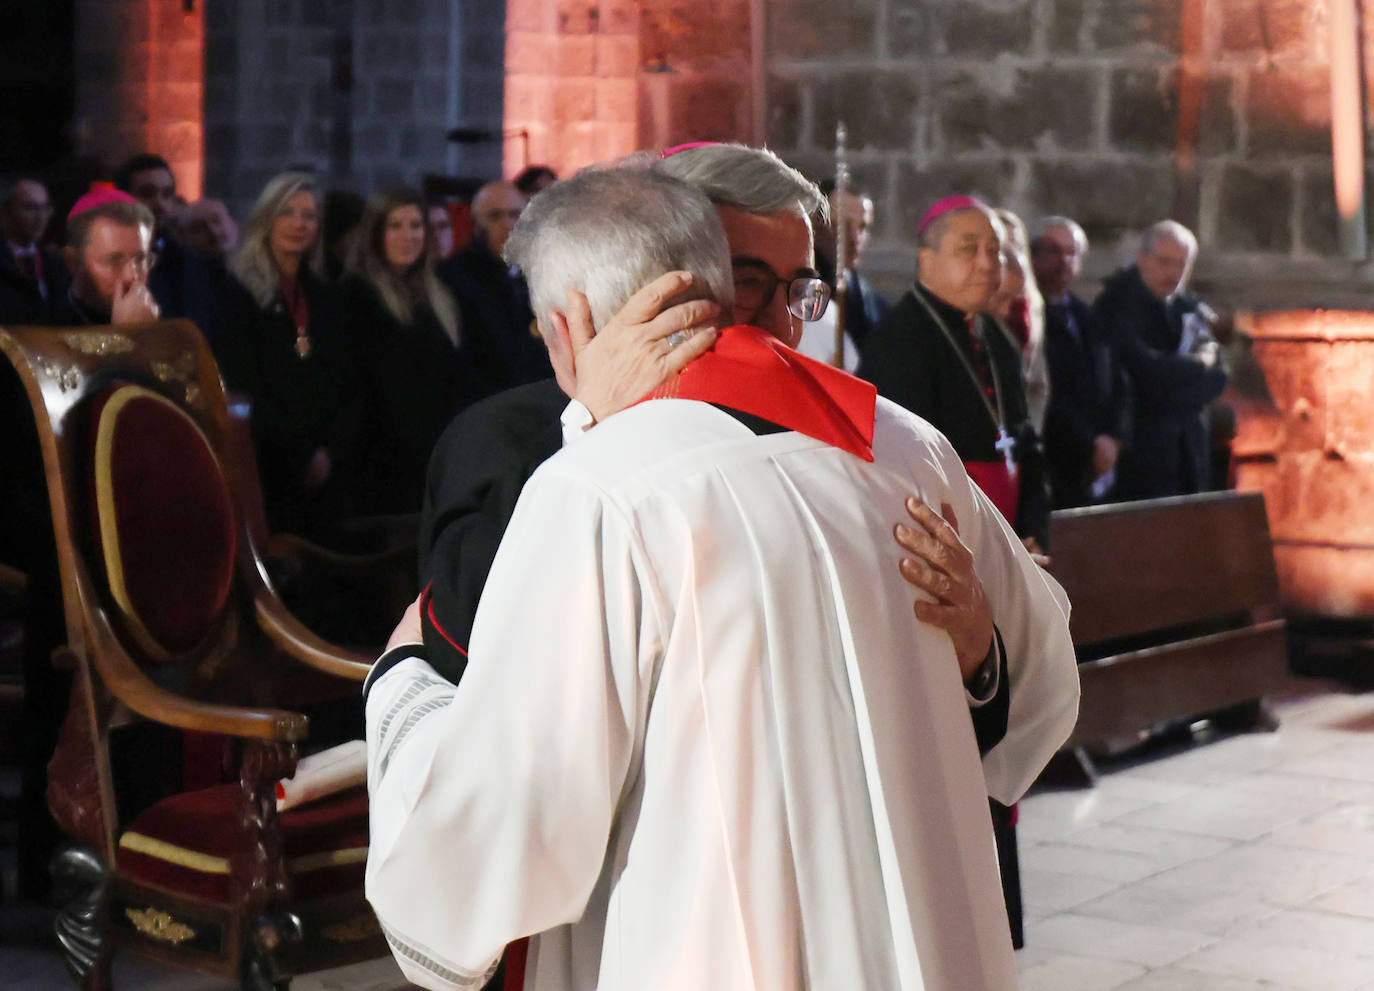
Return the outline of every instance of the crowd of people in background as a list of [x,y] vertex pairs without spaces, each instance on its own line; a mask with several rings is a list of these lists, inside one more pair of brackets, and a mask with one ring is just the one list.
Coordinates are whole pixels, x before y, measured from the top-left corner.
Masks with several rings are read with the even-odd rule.
[[[220,199],[181,200],[170,164],[153,153],[131,157],[53,224],[54,206],[40,177],[14,175],[0,186],[0,325],[134,324],[161,318],[189,318],[204,333],[230,390],[251,402],[253,435],[270,527],[333,542],[340,522],[355,516],[417,513],[429,451],[445,425],[462,408],[487,395],[552,375],[520,276],[500,258],[505,241],[531,194],[556,178],[548,167],[532,166],[514,183],[496,180],[481,187],[463,209],[404,187],[381,190],[368,199],[348,190],[325,190],[309,172],[287,170],[269,181],[240,225]],[[455,215],[465,220],[462,244],[455,236]]]
[[[0,324],[120,324],[183,316],[199,326],[219,362],[227,387],[252,403],[252,424],[270,526],[331,542],[340,522],[356,516],[418,511],[428,455],[445,424],[479,398],[552,375],[520,272],[502,258],[507,237],[530,199],[558,177],[544,165],[477,188],[468,204],[427,198],[410,188],[379,190],[369,200],[350,190],[325,189],[307,172],[287,170],[269,181],[240,225],[221,200],[180,198],[169,163],[155,154],[136,154],[52,225],[54,208],[43,182],[30,174],[0,183]],[[1073,292],[1089,245],[1072,218],[1048,216],[1030,229],[1012,211],[987,208],[975,225],[995,247],[945,256],[950,217],[917,232],[922,262],[914,290],[892,307],[876,290],[862,267],[875,210],[862,192],[829,190],[831,216],[845,215],[844,366],[877,383],[883,393],[931,418],[953,438],[977,422],[991,444],[993,427],[1019,433],[1024,506],[1032,488],[1045,492],[1044,507],[1198,492],[1219,484],[1205,412],[1226,382],[1213,331],[1217,314],[1186,292],[1197,243],[1187,228],[1168,220],[1144,232],[1137,262],[1109,278],[1092,305]],[[985,432],[976,408],[940,410],[937,380],[948,383],[959,370],[936,356],[935,340],[919,343],[927,304],[951,309],[968,340],[953,343],[1005,409]],[[820,276],[835,284],[835,234],[827,222],[817,219],[817,263]],[[808,325],[798,350],[828,359],[834,324]]]

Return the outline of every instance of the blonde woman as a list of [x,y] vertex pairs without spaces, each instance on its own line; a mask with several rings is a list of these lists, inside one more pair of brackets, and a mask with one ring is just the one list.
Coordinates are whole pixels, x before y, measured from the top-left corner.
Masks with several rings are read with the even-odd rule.
[[450,418],[480,395],[461,341],[459,310],[451,294],[434,274],[433,242],[425,205],[417,190],[402,188],[379,193],[370,198],[352,244],[342,288],[347,302],[351,340],[360,360],[364,409],[356,449],[358,508],[368,513],[406,513],[419,511],[430,450]]
[[1011,335],[1022,356],[1022,375],[1031,423],[1038,433],[1043,433],[1049,398],[1049,378],[1044,339],[1045,305],[1030,264],[1028,232],[1024,223],[1013,211],[998,207],[995,211],[1006,229],[1007,239],[1003,247],[1002,285],[989,303],[989,311]]
[[320,199],[314,178],[303,172],[285,172],[269,180],[244,223],[240,245],[230,262],[231,275],[222,305],[225,318],[220,360],[227,385],[251,398],[253,434],[270,528],[330,541],[337,522],[351,511],[346,465],[355,423],[356,363],[345,336],[342,306],[337,292],[321,278]]

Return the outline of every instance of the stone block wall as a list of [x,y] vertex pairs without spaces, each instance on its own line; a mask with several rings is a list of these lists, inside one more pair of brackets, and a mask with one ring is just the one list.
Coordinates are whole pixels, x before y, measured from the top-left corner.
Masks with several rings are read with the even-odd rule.
[[495,176],[501,168],[500,139],[456,146],[444,135],[456,125],[499,132],[502,118],[500,49],[504,20],[504,4],[458,0],[244,0],[206,4],[205,106],[208,189],[226,198],[242,217],[268,178],[290,165],[313,168],[327,183],[367,192],[398,183],[418,184],[425,173]]
[[74,41],[76,73],[76,151],[113,167],[133,154],[149,151],[161,154],[171,164],[181,193],[194,200],[202,191],[203,93],[202,61],[204,4],[196,4],[189,12],[180,0],[77,0],[74,11]]
[[[561,174],[643,148],[658,148],[691,140],[751,140],[753,135],[753,88],[750,5],[746,0],[707,0],[689,5],[678,0],[591,0],[583,5],[561,0],[508,0],[506,58],[506,128],[528,132],[530,161],[549,163]],[[522,164],[520,144],[507,141],[506,172],[514,172]]]
[[640,5],[630,0],[576,3],[565,0],[507,0],[505,63],[505,127],[512,135],[505,144],[505,170],[509,175],[530,163],[548,164],[561,175],[591,162],[625,154],[635,148],[635,78],[639,65]]
[[1287,611],[1333,617],[1368,617],[1374,614],[1374,422],[1370,385],[1374,380],[1374,315],[1349,312],[1278,312],[1250,318],[1243,328],[1253,340],[1254,375],[1235,380],[1238,430],[1233,449],[1238,487],[1264,492]]
[[879,220],[872,265],[881,285],[900,286],[914,271],[913,221],[934,198],[956,191],[976,192],[1029,218],[1063,212],[1081,220],[1093,241],[1088,274],[1099,277],[1132,255],[1138,229],[1169,215],[1196,229],[1202,246],[1196,284],[1221,303],[1259,307],[1350,304],[1374,290],[1374,266],[1340,258],[1331,177],[1326,0],[858,0],[841,6],[814,0],[775,0],[769,4],[767,140],[785,157],[817,176],[831,174],[834,122],[843,116],[849,128],[853,173],[876,198]]

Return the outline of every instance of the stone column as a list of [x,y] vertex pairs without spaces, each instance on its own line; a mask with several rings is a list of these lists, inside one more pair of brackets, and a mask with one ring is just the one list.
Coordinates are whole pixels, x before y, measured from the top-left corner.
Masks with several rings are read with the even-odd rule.
[[1374,399],[1369,390],[1374,378],[1374,318],[1369,313],[1298,311],[1255,316],[1242,325],[1253,340],[1253,360],[1232,373],[1239,429],[1233,445],[1237,488],[1260,490],[1265,495],[1285,609],[1292,614],[1367,618],[1374,615],[1374,424]]

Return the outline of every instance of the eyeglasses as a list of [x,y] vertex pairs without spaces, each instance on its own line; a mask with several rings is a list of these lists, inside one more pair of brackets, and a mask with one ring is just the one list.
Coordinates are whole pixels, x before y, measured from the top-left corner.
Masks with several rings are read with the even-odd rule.
[[123,272],[126,267],[132,267],[137,275],[145,275],[149,273],[156,263],[158,256],[155,252],[145,252],[133,255],[114,254],[95,259],[98,264],[114,271]]
[[831,297],[830,285],[815,276],[804,276],[786,280],[782,279],[768,266],[760,262],[748,261],[736,261],[733,267],[736,310],[742,313],[758,313],[771,303],[779,285],[787,281],[787,308],[792,315],[805,322],[815,322],[824,315]]

